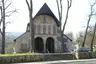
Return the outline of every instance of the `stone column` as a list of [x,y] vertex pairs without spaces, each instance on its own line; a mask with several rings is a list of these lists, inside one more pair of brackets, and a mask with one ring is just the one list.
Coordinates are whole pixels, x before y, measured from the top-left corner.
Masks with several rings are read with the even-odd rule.
[[46,53],[46,40],[44,38],[44,43],[43,41],[44,47],[44,53]]

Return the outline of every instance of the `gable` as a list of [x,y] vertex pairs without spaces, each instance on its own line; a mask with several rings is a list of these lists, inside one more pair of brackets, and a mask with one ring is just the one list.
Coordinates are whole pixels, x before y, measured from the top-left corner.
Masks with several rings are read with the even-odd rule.
[[56,22],[55,21],[51,16],[43,14],[43,15],[36,16],[34,19],[34,23],[37,24],[51,24],[49,25],[53,24],[51,25],[56,25]]
[[58,27],[59,25],[60,27],[60,23],[56,17],[50,9],[46,3],[42,6],[42,7],[34,17],[35,19],[36,16],[43,15],[48,15],[52,17],[55,21]]

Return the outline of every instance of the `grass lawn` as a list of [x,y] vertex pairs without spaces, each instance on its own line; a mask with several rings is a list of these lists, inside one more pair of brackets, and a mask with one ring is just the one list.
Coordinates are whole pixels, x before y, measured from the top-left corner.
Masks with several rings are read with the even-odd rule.
[[0,54],[0,58],[2,56],[19,56],[30,55],[34,54],[34,52],[31,52],[27,53],[22,53],[10,54]]

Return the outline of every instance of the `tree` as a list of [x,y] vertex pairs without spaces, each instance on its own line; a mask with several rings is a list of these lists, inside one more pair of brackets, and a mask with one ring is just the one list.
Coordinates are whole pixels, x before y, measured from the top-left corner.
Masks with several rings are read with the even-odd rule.
[[64,52],[64,46],[63,39],[63,35],[65,28],[65,27],[67,23],[68,16],[69,12],[69,8],[70,9],[72,4],[72,0],[67,0],[67,11],[65,21],[63,26],[63,30],[61,29],[62,25],[62,0],[56,0],[58,12],[60,24],[60,32],[62,45],[62,49]]
[[96,2],[91,5],[90,13],[88,17],[87,25],[85,33],[84,40],[82,44],[82,47],[84,47],[87,35],[89,24],[91,19],[94,14],[95,16],[93,8],[96,3]]
[[4,0],[2,0],[2,4],[1,11],[1,22],[3,22],[3,26],[2,39],[2,54],[5,54],[5,7]]
[[93,44],[95,36],[96,28],[96,22],[95,24],[93,34],[91,42],[91,51],[93,51]]
[[[93,47],[96,47],[96,33],[95,35],[96,31],[96,23],[95,26],[90,27],[92,26],[90,26],[89,30],[87,32],[86,41],[85,42],[85,46],[83,46],[91,49],[91,51],[93,51]],[[76,41],[80,46],[81,48],[82,46],[82,44],[84,40],[85,32],[83,31],[81,32],[79,32],[77,39],[76,37]]]
[[[80,32],[78,33],[76,38],[76,42],[79,46],[81,49],[82,45],[82,44],[84,40],[84,36],[85,34],[83,30],[82,32]],[[88,40],[92,40],[91,39],[90,35],[88,35],[87,34],[86,41],[88,43],[84,44],[87,46],[84,46],[89,48],[90,44],[90,41]],[[89,34],[89,31],[88,33]],[[90,38],[89,39],[89,37],[90,37]]]
[[33,19],[32,14],[33,16],[33,2],[34,1],[30,0],[30,4],[28,1],[29,0],[26,0],[26,3],[28,7],[29,13],[30,25],[31,29],[30,27],[31,39],[31,52],[34,52],[34,28]]
[[[5,17],[10,17],[12,13],[13,14],[14,12],[16,12],[16,9],[11,11],[6,12],[7,9],[8,9],[8,8],[11,5],[12,2],[11,2],[7,6],[5,6],[6,3],[8,0],[5,1],[5,0],[1,0],[0,4],[1,3],[0,10],[1,10],[1,19],[0,19],[0,32],[2,36],[2,54],[5,54],[5,27],[6,27]],[[1,22],[3,25],[2,29],[1,29]],[[8,21],[7,23],[9,23]],[[9,14],[8,13],[9,13]],[[8,14],[8,15],[7,14]],[[2,30],[2,31],[1,31]]]
[[62,51],[64,48],[63,49],[64,45],[63,47],[64,44],[62,39],[63,39],[62,31],[61,26],[62,28],[62,0],[56,0],[58,12],[60,24],[60,33],[62,45]]

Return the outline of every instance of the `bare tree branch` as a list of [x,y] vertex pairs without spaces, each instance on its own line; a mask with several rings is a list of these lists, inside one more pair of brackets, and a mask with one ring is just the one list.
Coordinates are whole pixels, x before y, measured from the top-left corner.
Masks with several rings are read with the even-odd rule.
[[60,22],[60,9],[59,6],[60,8],[58,0],[56,0],[58,10],[59,20]]
[[8,0],[5,0],[4,4],[5,2],[5,5]]
[[72,0],[70,0],[69,9],[72,5]]
[[5,23],[5,29],[7,25],[11,23],[10,21],[9,21]]
[[29,10],[30,8],[30,4],[29,6],[28,0],[26,0],[26,3],[28,7]]
[[12,3],[11,1],[5,8],[5,11]]
[[[61,24],[62,18],[62,0],[57,1],[59,0],[56,0],[58,10],[59,20]],[[59,3],[60,2],[60,5]]]
[[16,8],[15,10],[10,11],[5,14],[9,13],[11,14],[5,15],[5,17],[10,17],[13,13],[17,12]]
[[0,27],[0,32],[2,36],[2,32]]
[[69,12],[69,10],[72,4],[72,0],[68,1],[70,0],[67,0],[67,4],[68,4],[67,8],[66,19],[65,17],[65,22],[63,26],[63,31],[61,32],[64,32],[67,21]]
[[31,12],[33,8],[32,1],[32,0],[30,0],[30,6]]
[[60,0],[60,9],[61,7],[60,12],[61,10],[60,15],[60,21],[62,24],[62,0]]
[[12,10],[5,13],[5,14],[12,13],[14,11],[17,13],[19,12],[17,10],[19,9],[15,9],[15,10]]

